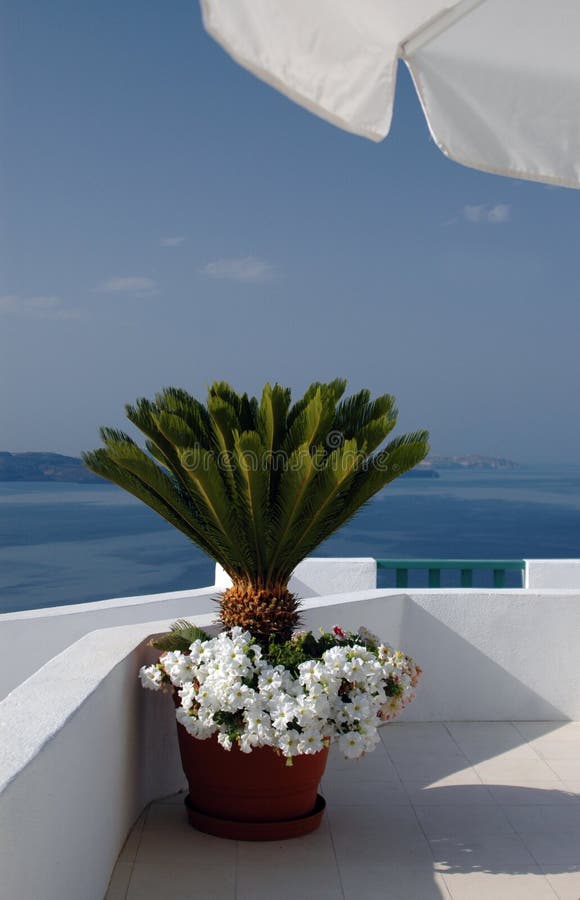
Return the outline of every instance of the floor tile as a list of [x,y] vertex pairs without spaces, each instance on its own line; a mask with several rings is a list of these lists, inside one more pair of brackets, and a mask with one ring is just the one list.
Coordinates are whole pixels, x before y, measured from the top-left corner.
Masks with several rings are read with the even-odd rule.
[[473,763],[480,762],[508,755],[512,758],[536,758],[536,754],[523,737],[511,723],[475,723],[457,724],[453,723],[449,725],[450,732],[460,748]]
[[537,872],[538,865],[518,835],[498,835],[492,834],[471,838],[464,836],[456,838],[445,837],[430,840],[430,846],[437,870],[444,873],[458,872],[467,874],[475,872],[485,872],[497,874],[525,874]]
[[429,861],[429,848],[424,834],[411,807],[394,806],[387,810],[367,810],[362,807],[335,807],[329,810],[329,820],[333,843],[338,860],[348,859],[371,865],[380,865],[387,860],[396,861],[402,853],[411,853],[425,860]]
[[336,900],[343,897],[330,831],[326,828],[305,837],[278,843],[274,842],[262,843],[240,842],[238,846],[237,887],[236,900],[294,900],[298,897],[311,897],[315,900]]
[[418,900],[580,900],[580,723],[478,723],[424,724],[400,722],[381,729],[381,743],[377,750],[357,762],[344,759],[333,749],[321,787],[329,805],[320,830],[298,840],[275,843],[232,842],[199,833],[189,826],[180,793],[152,804],[132,830],[115,866],[106,900],[148,900],[167,896],[176,900]]
[[343,773],[352,780],[391,781],[397,781],[397,773],[385,750],[382,745],[378,745],[374,751],[359,759],[354,760],[345,758],[335,750],[330,754],[326,772],[331,773]]
[[575,869],[580,866],[580,841],[577,833],[565,834],[561,833],[555,834],[544,833],[520,834],[523,843],[529,850],[539,865],[551,873],[557,873],[568,869],[571,865]]
[[376,805],[401,804],[406,805],[410,802],[401,782],[367,781],[350,780],[343,775],[329,774],[323,778],[321,785],[322,792],[328,804],[355,805],[371,806]]
[[391,897],[395,900],[445,900],[449,900],[450,896],[442,876],[435,872],[429,862],[422,866],[417,865],[416,861],[410,865],[404,860],[400,862],[389,862],[383,865],[362,866],[358,863],[339,865],[345,900],[386,900]]
[[[308,898],[308,900],[341,900],[344,896],[338,874],[330,871],[321,873],[320,866],[302,869],[297,873],[291,872],[283,873],[252,869],[238,871],[235,900],[297,900],[297,898]],[[193,899],[213,900],[212,894],[196,895]]]
[[542,834],[546,833],[555,834],[563,833],[576,834],[580,857],[580,804],[575,803],[565,804],[560,803],[548,805],[508,805],[503,807],[508,818],[517,832],[521,834]]
[[393,758],[400,754],[410,753],[415,754],[427,754],[437,756],[453,755],[462,752],[453,738],[445,729],[424,737],[419,737],[415,740],[408,737],[404,739],[397,736],[393,739],[390,735],[381,734],[382,742],[389,754]]
[[456,805],[440,806],[416,806],[415,810],[425,834],[429,839],[445,837],[473,837],[501,835],[513,835],[515,830],[502,809],[495,805],[480,805],[476,807],[468,807]]
[[125,900],[127,893],[133,868],[133,862],[126,862],[119,859],[113,871],[106,895],[104,900]]
[[377,837],[381,840],[403,839],[406,835],[411,836],[416,832],[422,839],[422,834],[414,811],[410,804],[406,805],[378,806],[366,807],[355,805],[348,806],[334,803],[327,810],[328,821],[335,843],[341,839],[357,841],[365,841],[370,837]]
[[470,762],[464,754],[455,745],[452,750],[441,752],[433,752],[432,750],[424,748],[419,749],[415,748],[411,748],[406,751],[402,748],[398,748],[396,751],[390,750],[388,751],[390,759],[397,769],[402,766],[423,766],[427,764],[435,765],[444,772],[449,772],[469,766]]
[[564,792],[568,792],[575,796],[576,798],[580,799],[580,779],[565,779],[562,783]]
[[495,804],[496,801],[486,786],[481,783],[469,784],[437,783],[433,785],[420,782],[406,781],[404,785],[410,801],[414,806],[448,806],[452,805],[467,806],[476,806],[480,804]]
[[526,787],[510,785],[487,785],[488,790],[496,802],[503,806],[513,805],[538,806],[573,803],[578,804],[580,798],[569,785],[550,782],[536,782]]
[[334,867],[334,851],[328,821],[326,817],[319,829],[311,834],[301,837],[283,841],[256,842],[252,841],[239,841],[237,847],[237,867],[249,867],[260,868],[266,859],[268,865],[274,866],[280,869],[296,866],[307,865],[314,863],[318,860]]
[[481,779],[476,769],[472,767],[465,761],[459,761],[459,765],[442,765],[436,760],[431,761],[427,760],[419,763],[407,760],[400,763],[396,766],[398,776],[404,782],[422,782],[426,784],[466,784],[481,783]]
[[546,760],[574,760],[580,763],[580,735],[578,740],[551,740],[545,739],[533,742],[530,745],[540,757]]
[[448,731],[458,743],[468,740],[479,740],[484,741],[493,740],[497,742],[514,742],[516,746],[521,742],[521,735],[515,723],[510,722],[452,722],[445,725]]
[[548,874],[547,879],[554,890],[559,900],[579,900],[580,896],[580,871],[562,872],[555,874]]
[[122,849],[112,873],[105,900],[125,900],[134,863],[138,852],[145,823],[149,811],[147,808],[139,817],[130,832]]
[[434,789],[441,789],[459,786],[472,787],[476,788],[483,787],[483,783],[474,768],[468,766],[467,768],[461,769],[444,776],[434,778],[416,771],[410,774],[405,773],[405,778],[402,780],[405,785],[409,784],[416,786],[421,784]]
[[236,900],[236,873],[233,865],[226,866],[217,862],[212,866],[203,865],[198,855],[194,854],[187,860],[180,855],[176,855],[173,859],[166,858],[161,862],[157,860],[153,862],[137,861],[132,873],[126,900],[159,900],[166,897],[175,900]]
[[473,873],[467,874],[455,873],[443,876],[454,900],[555,900],[556,894],[545,877],[538,870],[537,874],[511,875],[487,873]]
[[512,759],[508,757],[500,761],[490,760],[473,766],[483,782],[489,784],[514,784],[522,786],[539,782],[545,783],[552,781],[556,782],[560,780],[554,769],[541,759]]
[[137,854],[147,817],[150,811],[148,807],[138,818],[128,835],[119,857],[119,861],[133,862]]
[[167,859],[191,858],[201,860],[205,865],[222,864],[227,865],[235,861],[236,849],[235,842],[211,836],[198,831],[190,826],[184,808],[176,804],[156,804],[151,805],[142,836],[138,855],[139,859],[144,858],[149,862],[157,859],[162,866]]
[[546,763],[553,772],[555,776],[564,781],[569,780],[573,780],[580,781],[580,756],[576,759],[550,759]]
[[445,741],[449,741],[449,733],[448,726],[444,723],[436,722],[432,723],[408,722],[397,721],[399,722],[388,723],[383,726],[379,727],[379,733],[382,740],[388,742],[405,744],[409,746],[419,743],[433,742],[438,740]]
[[550,740],[567,740],[580,742],[580,722],[566,722],[562,723],[554,722],[535,722],[531,723],[517,722],[513,724],[527,741],[531,741],[548,738]]

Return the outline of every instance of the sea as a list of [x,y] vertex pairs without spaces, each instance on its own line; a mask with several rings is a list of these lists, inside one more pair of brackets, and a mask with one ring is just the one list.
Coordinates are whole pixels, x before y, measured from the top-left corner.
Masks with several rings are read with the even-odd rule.
[[[0,482],[0,613],[96,601],[104,599],[202,587],[213,582],[214,564],[210,559],[153,512],[114,485]],[[390,485],[342,529],[317,550],[315,556],[364,556],[385,559],[504,559],[580,557],[580,466],[530,467],[513,470],[441,470],[439,479],[402,478]],[[391,586],[394,572],[380,571],[379,586]],[[426,584],[426,573],[411,573],[410,586]],[[455,584],[459,574],[444,571],[441,584]],[[475,575],[474,584],[486,585],[490,572]],[[519,574],[510,572],[507,584],[518,585]]]

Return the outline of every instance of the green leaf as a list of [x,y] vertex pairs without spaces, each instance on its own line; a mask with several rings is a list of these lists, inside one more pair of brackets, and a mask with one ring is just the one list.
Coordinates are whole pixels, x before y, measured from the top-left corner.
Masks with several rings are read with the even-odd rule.
[[236,583],[279,591],[283,589],[296,565],[353,516],[382,488],[422,460],[428,451],[428,434],[420,431],[386,441],[396,423],[397,412],[393,396],[386,394],[373,399],[366,389],[342,400],[347,382],[339,379],[325,383],[314,382],[293,406],[289,389],[266,383],[259,399],[238,393],[224,381],[211,384],[205,405],[181,388],[166,387],[152,401],[142,398],[126,408],[128,419],[145,435],[145,451],[122,430],[102,428],[103,447],[82,455],[88,468],[136,496],[220,563]]
[[205,641],[209,640],[210,636],[203,630],[184,619],[180,619],[172,624],[169,632],[151,640],[150,645],[163,651],[170,651],[174,652],[179,651],[185,653],[189,651],[190,647],[196,640]]

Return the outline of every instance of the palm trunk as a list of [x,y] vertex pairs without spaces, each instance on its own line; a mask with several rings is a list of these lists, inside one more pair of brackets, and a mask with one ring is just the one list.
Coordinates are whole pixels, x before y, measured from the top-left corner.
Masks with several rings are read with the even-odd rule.
[[231,588],[224,592],[220,599],[220,608],[219,619],[227,629],[237,626],[249,631],[261,643],[267,644],[271,639],[282,641],[288,640],[300,623],[298,598],[288,590],[287,582],[277,583],[269,585],[258,585],[246,580],[235,580]]

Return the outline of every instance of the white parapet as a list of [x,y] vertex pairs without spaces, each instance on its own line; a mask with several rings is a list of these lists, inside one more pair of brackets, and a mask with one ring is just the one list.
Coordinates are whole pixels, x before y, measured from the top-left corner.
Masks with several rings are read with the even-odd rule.
[[[374,589],[377,583],[377,564],[375,558],[320,558],[312,557],[306,559],[297,566],[289,582],[289,589],[302,598],[307,598],[324,595]],[[231,586],[231,580],[220,565],[216,563],[215,574],[215,585],[222,591]]]
[[525,561],[525,587],[531,589],[580,589],[580,559],[531,559]]
[[355,630],[361,623],[398,649],[410,653],[423,668],[423,679],[415,701],[404,713],[406,721],[443,721],[580,720],[580,655],[570,635],[580,634],[580,589],[572,591],[509,589],[410,589],[406,590],[377,590],[348,595],[324,597],[306,602],[305,624],[310,627],[338,625]]
[[[84,635],[94,630],[151,621],[160,618],[175,619],[216,612],[216,598],[231,582],[221,566],[216,565],[216,583],[205,588],[149,595],[119,598],[102,601],[0,614],[0,700],[45,663]],[[376,588],[376,561],[371,558],[308,558],[300,564],[290,582],[291,589],[303,598]]]
[[100,630],[82,638],[39,670],[0,703],[0,867],[0,897],[7,900],[103,900],[110,873],[131,826],[150,799],[178,791],[183,785],[175,736],[175,716],[169,696],[145,695],[137,679],[139,665],[153,661],[157,654],[143,642],[148,635],[168,627],[168,622]]
[[[28,678],[0,704],[0,896],[9,900],[102,900],[111,871],[129,829],[146,803],[179,789],[183,784],[178,758],[174,714],[169,696],[141,690],[137,677],[139,666],[155,658],[146,638],[167,628],[170,620],[100,630],[84,636]],[[403,713],[405,721],[550,720],[580,719],[580,657],[570,636],[580,633],[580,591],[500,590],[368,590],[304,600],[305,627],[339,625],[352,630],[363,624],[395,646],[412,654],[425,670],[416,701]],[[197,624],[207,627],[213,615],[195,617]]]
[[111,599],[103,601],[0,614],[0,700],[48,661],[85,635],[98,629],[141,623],[164,617],[173,620],[194,615],[213,612],[216,608],[215,599],[218,592],[213,585],[205,588],[149,595]]

